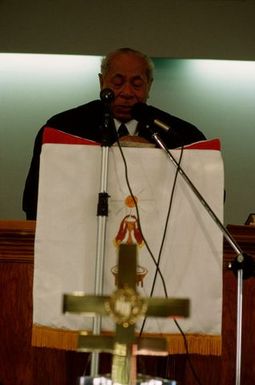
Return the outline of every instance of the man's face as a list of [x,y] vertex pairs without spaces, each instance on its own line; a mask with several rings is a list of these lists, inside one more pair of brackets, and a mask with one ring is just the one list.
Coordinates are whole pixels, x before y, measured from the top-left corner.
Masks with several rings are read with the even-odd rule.
[[149,92],[151,84],[147,77],[146,72],[147,67],[144,59],[132,54],[118,54],[112,58],[110,67],[108,71],[104,76],[100,74],[100,84],[101,90],[105,88],[110,88],[114,92],[115,98],[111,105],[113,117],[123,122],[126,122],[132,119],[131,114],[131,109],[133,105],[139,102],[146,102],[149,96]]

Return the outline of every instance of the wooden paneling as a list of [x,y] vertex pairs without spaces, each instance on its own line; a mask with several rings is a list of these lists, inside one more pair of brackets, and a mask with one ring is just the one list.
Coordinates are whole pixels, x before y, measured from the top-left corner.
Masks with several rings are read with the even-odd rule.
[[1,308],[0,325],[0,383],[4,385],[12,384],[27,385],[33,385],[31,337],[32,319],[32,288],[33,266],[33,251],[34,223],[22,222],[4,222],[0,224],[0,304]]

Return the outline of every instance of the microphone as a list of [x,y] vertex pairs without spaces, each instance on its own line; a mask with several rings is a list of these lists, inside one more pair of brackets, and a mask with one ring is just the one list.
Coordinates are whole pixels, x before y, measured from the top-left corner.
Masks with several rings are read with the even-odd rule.
[[155,125],[165,132],[175,134],[174,130],[168,125],[155,117],[156,114],[155,109],[151,106],[149,106],[145,103],[136,103],[132,108],[131,112],[131,116],[138,121],[141,121],[150,126]]
[[102,89],[100,93],[100,98],[105,104],[109,104],[114,100],[115,96],[113,90],[109,88],[104,88],[106,89]]
[[112,115],[111,108],[111,102],[114,100],[115,96],[113,91],[109,88],[105,88],[101,90],[100,94],[100,98],[103,104],[103,119],[101,127],[102,137],[102,146],[106,147],[110,146],[112,141],[112,137],[114,136],[114,140],[116,135],[116,131]]

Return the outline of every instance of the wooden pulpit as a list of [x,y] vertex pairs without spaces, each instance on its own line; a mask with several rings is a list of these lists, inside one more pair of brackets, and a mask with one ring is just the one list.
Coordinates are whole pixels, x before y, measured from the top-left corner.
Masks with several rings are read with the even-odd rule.
[[[35,348],[31,346],[32,324],[32,294],[33,272],[33,257],[35,222],[29,221],[0,221],[0,302],[1,306],[0,327],[0,385],[75,385],[77,377],[83,374],[89,354],[45,348]],[[237,283],[234,274],[227,269],[228,264],[235,256],[233,250],[224,241],[223,288],[222,356],[202,355],[191,355],[192,364],[201,382],[205,385],[235,385],[236,313],[236,293]],[[243,303],[242,384],[253,385],[255,376],[254,352],[255,346],[255,336],[253,332],[255,321],[255,282],[254,277],[244,281]],[[194,385],[195,381],[185,354],[174,354],[164,358],[145,357],[140,363],[148,375],[172,378],[186,385]],[[242,226],[232,225],[227,228],[245,252],[255,257],[255,226]],[[110,356],[105,354],[100,365],[101,372],[105,373],[110,370]]]

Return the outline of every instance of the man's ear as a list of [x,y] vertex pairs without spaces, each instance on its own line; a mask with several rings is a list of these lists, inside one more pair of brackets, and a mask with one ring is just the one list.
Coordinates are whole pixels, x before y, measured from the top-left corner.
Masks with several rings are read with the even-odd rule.
[[98,74],[98,75],[100,87],[100,89],[103,89],[103,77],[101,73]]

